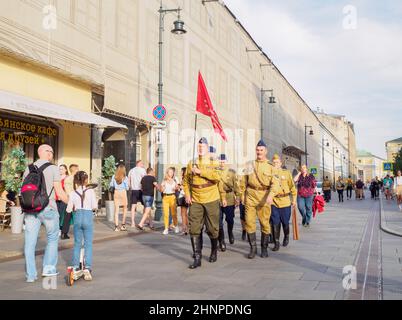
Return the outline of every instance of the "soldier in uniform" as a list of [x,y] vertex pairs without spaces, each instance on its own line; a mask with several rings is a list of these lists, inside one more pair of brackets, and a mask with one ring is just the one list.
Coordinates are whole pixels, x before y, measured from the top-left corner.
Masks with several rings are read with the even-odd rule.
[[224,222],[223,223],[224,215],[226,220],[229,240],[229,244],[234,244],[234,237],[233,233],[235,210],[236,206],[238,206],[240,201],[240,193],[239,186],[237,182],[236,172],[232,169],[228,168],[226,164],[227,162],[227,158],[225,154],[222,154],[218,157],[220,166],[219,168],[221,171],[221,180],[219,184],[220,192],[221,194],[225,195],[222,201],[221,209],[220,214],[219,237],[219,247],[222,252],[226,251],[226,247],[224,230],[223,226]]
[[202,250],[201,233],[205,224],[207,233],[211,240],[211,254],[209,260],[212,263],[217,261],[219,227],[220,202],[224,196],[220,194],[218,185],[221,179],[218,161],[211,161],[208,146],[208,142],[206,138],[201,138],[198,145],[198,159],[189,163],[184,177],[183,186],[186,197],[186,201],[190,207],[189,219],[190,227],[190,232],[194,261],[189,267],[191,270],[201,266]]
[[271,208],[271,219],[273,226],[273,234],[274,246],[273,251],[278,251],[280,247],[279,241],[280,237],[281,223],[283,228],[284,234],[283,246],[287,247],[289,243],[289,237],[290,229],[289,225],[291,216],[291,205],[296,206],[297,200],[297,190],[295,186],[291,172],[282,168],[282,161],[278,154],[273,156],[273,165],[276,170],[279,177],[279,190],[273,199],[273,204]]
[[328,177],[329,176],[326,176],[323,182],[322,188],[324,193],[324,197],[326,202],[329,203],[331,199],[331,196],[332,184]]
[[278,192],[278,179],[275,175],[275,170],[271,164],[267,161],[267,145],[261,140],[256,147],[257,160],[247,164],[241,183],[241,191],[245,200],[246,217],[246,229],[250,246],[250,252],[248,256],[249,259],[254,259],[257,253],[256,232],[256,218],[258,217],[261,228],[261,258],[268,258],[268,238],[271,231],[270,225],[271,207],[274,197]]

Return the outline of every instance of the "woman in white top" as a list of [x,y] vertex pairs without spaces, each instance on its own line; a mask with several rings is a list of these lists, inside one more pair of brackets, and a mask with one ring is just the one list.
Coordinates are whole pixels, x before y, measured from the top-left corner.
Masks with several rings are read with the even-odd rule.
[[400,211],[402,211],[402,177],[401,170],[398,170],[397,175],[394,179],[394,192],[395,192],[397,196],[397,200]]
[[172,217],[174,226],[175,233],[179,233],[178,221],[177,214],[177,209],[176,196],[175,194],[179,187],[177,182],[174,177],[174,172],[175,172],[174,168],[168,168],[164,179],[160,187],[160,192],[162,192],[163,196],[162,204],[163,206],[164,221],[165,229],[163,233],[165,235],[169,235],[169,213],[171,212]]
[[80,170],[74,177],[74,185],[76,190],[70,193],[68,205],[66,210],[68,213],[75,212],[74,219],[74,245],[72,263],[74,271],[79,271],[80,263],[80,255],[82,244],[83,242],[85,253],[84,257],[85,261],[84,279],[88,281],[92,281],[92,263],[93,241],[93,211],[97,209],[97,199],[94,190],[87,188],[88,184],[88,174]]

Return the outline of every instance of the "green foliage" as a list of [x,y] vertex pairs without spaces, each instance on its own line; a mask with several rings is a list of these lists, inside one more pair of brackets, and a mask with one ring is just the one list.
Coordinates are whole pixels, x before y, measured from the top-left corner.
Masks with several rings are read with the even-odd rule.
[[6,190],[14,192],[19,193],[22,186],[22,176],[27,166],[28,162],[26,158],[25,153],[22,148],[18,147],[17,148],[13,148],[10,152],[5,158],[3,162],[3,178],[6,184]]
[[400,170],[402,171],[402,148],[401,148],[395,159],[394,169],[394,173],[396,176],[397,171]]
[[111,157],[106,158],[104,162],[104,164],[102,168],[102,188],[108,192],[108,197],[109,200],[111,200],[111,195],[109,191],[109,187],[110,185],[111,179],[115,173],[116,169],[116,160],[114,156],[109,156]]

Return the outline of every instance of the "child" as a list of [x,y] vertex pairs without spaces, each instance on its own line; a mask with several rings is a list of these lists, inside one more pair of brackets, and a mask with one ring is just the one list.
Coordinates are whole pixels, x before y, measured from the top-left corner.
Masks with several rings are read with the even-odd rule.
[[80,254],[83,241],[84,243],[85,254],[84,257],[85,261],[84,278],[87,282],[92,280],[92,273],[93,221],[93,211],[97,209],[97,199],[94,190],[88,188],[88,174],[80,170],[74,177],[74,182],[75,190],[69,194],[69,200],[67,208],[67,213],[75,212],[74,221],[74,244],[72,264],[75,273],[79,271],[80,261]]

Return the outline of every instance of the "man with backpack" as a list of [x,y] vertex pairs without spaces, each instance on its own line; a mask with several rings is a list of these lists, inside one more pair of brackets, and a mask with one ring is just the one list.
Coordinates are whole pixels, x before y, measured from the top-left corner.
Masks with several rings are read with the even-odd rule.
[[41,145],[38,150],[39,160],[32,164],[26,169],[23,177],[24,181],[21,191],[21,199],[22,209],[25,214],[25,243],[24,247],[26,266],[26,281],[30,283],[37,281],[37,274],[35,258],[35,251],[41,225],[45,225],[47,236],[47,244],[43,260],[43,266],[42,277],[57,276],[59,225],[59,216],[55,199],[55,192],[58,196],[58,199],[68,204],[68,197],[61,185],[61,179],[58,167],[52,164],[54,152],[51,146],[47,145]]

